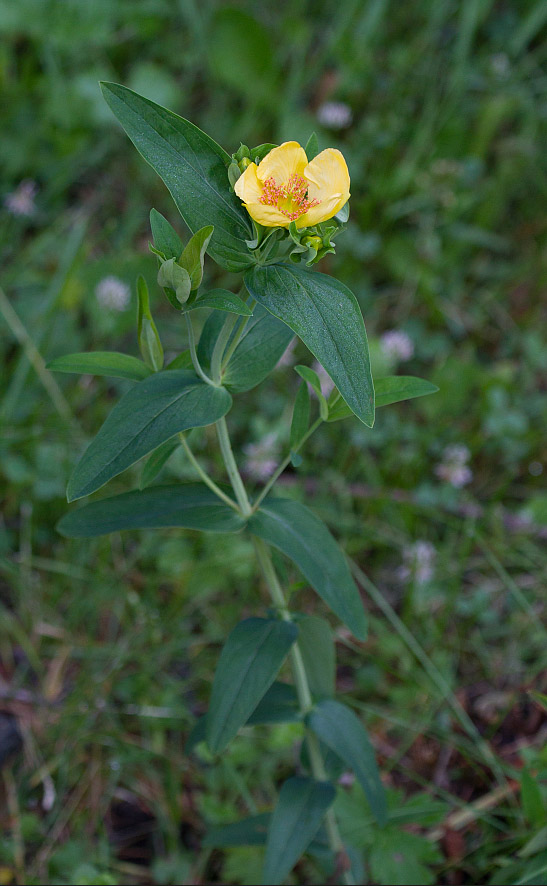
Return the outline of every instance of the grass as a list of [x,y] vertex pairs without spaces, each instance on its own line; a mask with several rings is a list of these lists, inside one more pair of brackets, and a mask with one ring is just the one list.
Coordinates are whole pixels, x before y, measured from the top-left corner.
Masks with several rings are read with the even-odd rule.
[[[155,265],[147,253],[149,207],[155,206],[180,227],[167,193],[126,141],[99,98],[98,79],[122,81],[190,118],[227,147],[306,137],[316,128],[321,145],[343,150],[353,178],[350,228],[320,269],[351,285],[363,308],[376,370],[421,375],[440,385],[440,395],[380,410],[372,433],[351,420],[324,427],[310,439],[300,468],[286,472],[279,489],[307,501],[330,525],[350,557],[371,617],[370,639],[359,646],[337,625],[338,692],[364,716],[398,817],[378,836],[356,787],[340,788],[339,812],[364,858],[363,881],[392,882],[392,855],[407,837],[408,878],[417,883],[543,883],[547,850],[529,844],[545,825],[545,668],[544,592],[545,576],[544,414],[545,224],[545,13],[541,2],[425,2],[413,10],[386,0],[340,4],[296,2],[262,10],[251,4],[154,0],[52,4],[47,15],[36,0],[16,4],[0,3],[0,80],[5,109],[1,190],[4,198],[26,178],[37,182],[36,212],[28,218],[0,210],[4,334],[0,339],[5,382],[0,399],[3,514],[0,535],[0,752],[17,727],[23,746],[4,763],[0,785],[0,880],[7,883],[106,883],[255,882],[262,850],[253,846],[211,851],[203,842],[205,828],[269,809],[281,779],[292,770],[300,734],[293,724],[244,730],[220,761],[185,752],[185,740],[207,702],[214,667],[226,633],[240,617],[267,607],[248,540],[163,531],[76,542],[60,539],[53,526],[66,509],[64,489],[72,464],[126,386],[125,382],[48,376],[43,362],[68,351],[111,348],[136,353],[134,279],[147,276],[166,350],[177,351],[187,340],[154,286]],[[297,375],[287,367],[254,392],[241,396],[229,421],[238,447],[272,432],[282,453]],[[453,444],[468,446],[473,479],[461,489],[441,479],[435,470]],[[133,287],[129,308],[118,312],[101,308],[94,289],[109,274]],[[323,613],[322,605],[281,558],[277,565],[299,608]],[[317,114],[324,101],[343,101],[352,110],[352,125],[336,131],[320,125]],[[407,361],[386,357],[380,335],[395,328],[409,335],[415,351]],[[319,861],[308,856],[292,875],[295,883],[325,882]],[[163,470],[162,479],[194,478],[192,467],[178,450]],[[428,542],[432,567],[424,581],[411,556],[416,542]],[[221,477],[208,431],[199,432],[204,462]],[[230,288],[234,279],[207,264],[208,284]],[[130,488],[124,474],[112,483],[112,492]],[[310,359],[300,347],[294,363]]]

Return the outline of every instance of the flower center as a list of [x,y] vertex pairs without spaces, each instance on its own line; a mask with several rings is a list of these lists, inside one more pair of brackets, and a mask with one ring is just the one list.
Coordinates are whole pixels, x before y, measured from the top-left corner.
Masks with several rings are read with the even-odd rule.
[[286,184],[278,185],[273,177],[267,178],[264,182],[260,203],[267,205],[276,206],[278,210],[292,222],[299,218],[311,208],[319,205],[321,201],[314,199],[308,200],[307,196],[308,190],[308,183],[305,178],[293,173]]

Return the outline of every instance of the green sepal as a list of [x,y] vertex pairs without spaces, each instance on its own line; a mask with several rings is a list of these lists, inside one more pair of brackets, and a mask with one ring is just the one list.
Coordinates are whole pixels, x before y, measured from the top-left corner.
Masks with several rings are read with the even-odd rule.
[[155,324],[150,310],[148,286],[143,276],[139,275],[137,282],[137,293],[138,299],[137,322],[138,340],[141,353],[145,362],[156,372],[162,369],[164,360],[163,349],[157,328]]

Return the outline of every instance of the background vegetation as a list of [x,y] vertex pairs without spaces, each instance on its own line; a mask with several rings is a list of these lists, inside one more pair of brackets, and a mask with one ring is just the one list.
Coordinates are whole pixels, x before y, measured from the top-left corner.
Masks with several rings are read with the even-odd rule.
[[[89,434],[95,433],[125,382],[48,375],[43,360],[82,349],[136,351],[134,280],[139,272],[154,286],[155,260],[148,254],[148,210],[153,205],[183,230],[166,189],[134,151],[99,95],[98,79],[117,80],[189,117],[231,151],[245,143],[305,139],[315,128],[321,145],[343,150],[352,174],[351,226],[321,268],[351,285],[363,307],[376,367],[427,377],[440,386],[440,394],[380,411],[372,433],[353,419],[324,428],[312,439],[301,466],[284,477],[286,495],[303,496],[332,527],[351,559],[371,617],[370,640],[360,646],[338,627],[338,690],[365,720],[378,754],[394,812],[387,830],[375,832],[359,789],[343,776],[337,805],[344,832],[363,853],[363,883],[547,883],[546,648],[542,606],[546,572],[545,412],[546,227],[547,7],[539,0],[427,0],[411,5],[388,0],[256,3],[213,0],[0,0],[0,84],[2,99],[0,214],[2,361],[0,468],[4,501],[0,540],[0,883],[255,883],[260,867],[261,847],[208,848],[205,828],[267,809],[298,752],[298,728],[289,724],[245,730],[219,762],[183,749],[194,721],[205,708],[218,651],[229,627],[265,600],[247,539],[167,531],[127,534],[87,541],[63,541],[53,527],[66,508],[65,482]],[[231,423],[239,444],[257,444],[243,455],[246,475],[258,479],[286,443],[289,407],[299,379],[288,364],[261,388],[241,397]],[[185,334],[157,289],[153,309],[168,348],[179,350]],[[278,562],[302,610],[322,610],[296,573]],[[314,858],[299,863],[293,883],[324,883]],[[161,479],[194,477],[179,451],[165,466]],[[230,277],[208,264],[210,284],[230,287]],[[110,491],[129,488],[123,474]]]

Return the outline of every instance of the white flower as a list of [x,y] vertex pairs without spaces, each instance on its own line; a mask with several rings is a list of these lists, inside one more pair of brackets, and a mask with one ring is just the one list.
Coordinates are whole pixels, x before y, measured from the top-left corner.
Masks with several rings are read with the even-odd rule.
[[279,447],[276,433],[268,433],[260,442],[248,444],[244,447],[243,451],[247,457],[244,464],[244,469],[247,474],[256,480],[265,481],[273,474],[277,466],[279,457]]
[[411,339],[405,332],[396,330],[390,330],[383,334],[380,339],[382,349],[387,357],[392,359],[404,361],[410,359],[414,353],[414,345]]
[[100,281],[95,290],[95,294],[98,301],[102,306],[117,311],[124,311],[128,306],[130,299],[130,290],[127,284],[120,279],[114,276],[107,276]]
[[37,191],[36,183],[32,180],[26,179],[21,182],[16,189],[5,197],[4,204],[10,213],[15,216],[22,217],[30,217],[35,214],[36,208],[34,199]]
[[[317,374],[319,379],[323,396],[328,399],[335,386],[330,376],[324,368],[318,361],[314,361],[312,367]],[[315,393],[311,388],[311,393]]]
[[433,545],[429,541],[420,540],[403,549],[403,565],[398,569],[398,576],[405,580],[414,579],[417,584],[424,584],[430,581],[434,573],[434,562],[436,558],[436,551]]
[[436,466],[435,471],[436,475],[456,488],[461,488],[472,480],[473,475],[471,470],[467,464],[471,454],[469,450],[465,445],[459,444],[448,446],[443,450],[443,460]]
[[346,103],[334,101],[329,101],[321,104],[318,109],[317,114],[318,121],[325,127],[335,130],[347,128],[351,124],[353,117],[352,110]]

